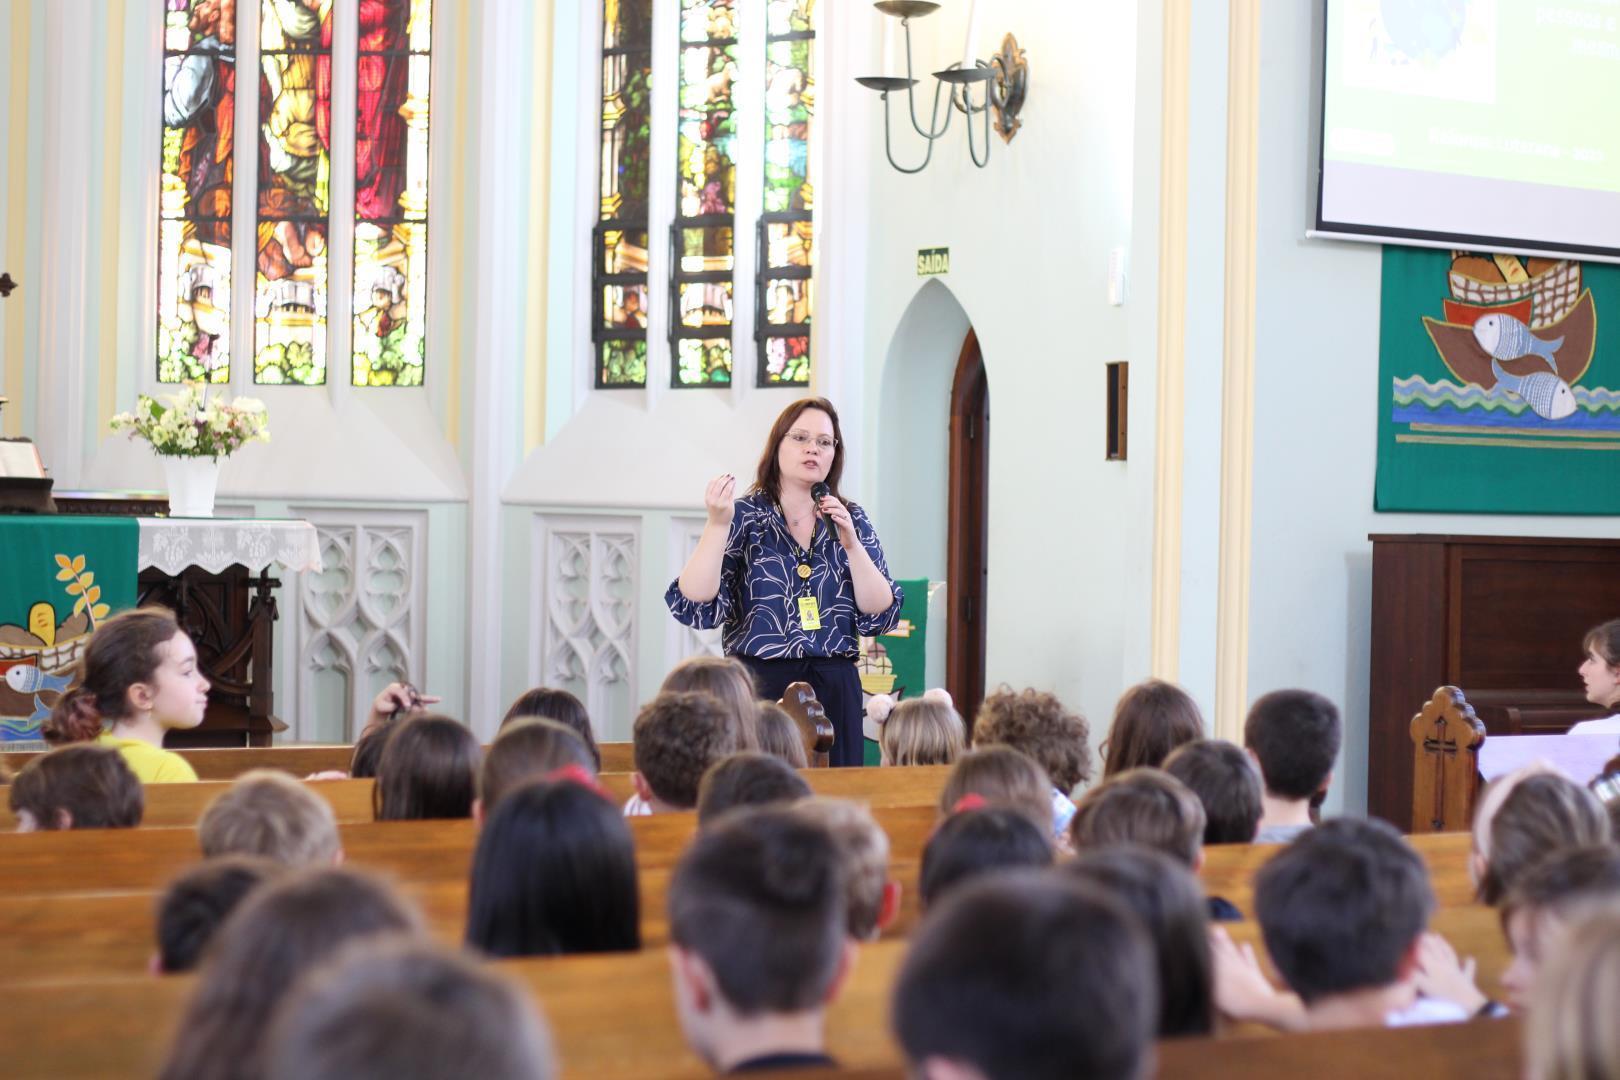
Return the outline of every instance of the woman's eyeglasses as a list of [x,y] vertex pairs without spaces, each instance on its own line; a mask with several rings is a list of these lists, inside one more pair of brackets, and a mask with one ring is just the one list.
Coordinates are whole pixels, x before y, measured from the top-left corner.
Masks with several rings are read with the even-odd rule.
[[808,432],[800,430],[793,430],[788,433],[787,438],[796,445],[802,447],[807,447],[812,444],[821,452],[832,452],[837,444],[837,440],[830,436],[813,436]]

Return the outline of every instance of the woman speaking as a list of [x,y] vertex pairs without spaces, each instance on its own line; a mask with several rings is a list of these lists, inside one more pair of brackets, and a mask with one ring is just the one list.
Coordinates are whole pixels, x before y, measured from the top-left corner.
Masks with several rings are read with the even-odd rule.
[[723,626],[723,649],[752,669],[762,697],[776,700],[790,682],[804,680],[812,685],[836,732],[829,762],[835,766],[858,766],[863,762],[862,694],[855,666],[859,637],[886,633],[897,624],[903,593],[890,578],[876,533],[862,509],[838,496],[845,455],[836,410],[825,398],[805,398],[788,406],[775,421],[759,462],[753,487],[734,502],[736,479],[728,473],[712,480],[705,491],[707,523],[695,550],[665,598],[675,619],[697,630]]

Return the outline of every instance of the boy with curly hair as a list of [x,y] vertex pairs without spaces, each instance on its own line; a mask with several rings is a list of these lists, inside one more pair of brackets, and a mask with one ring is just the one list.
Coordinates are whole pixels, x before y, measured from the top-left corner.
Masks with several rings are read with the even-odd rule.
[[1033,689],[1013,691],[1005,687],[986,697],[975,718],[972,738],[974,748],[1001,744],[1026,753],[1044,768],[1052,782],[1053,836],[1065,838],[1074,812],[1072,797],[1075,788],[1091,779],[1092,771],[1088,721],[1079,713],[1068,710],[1054,694]]

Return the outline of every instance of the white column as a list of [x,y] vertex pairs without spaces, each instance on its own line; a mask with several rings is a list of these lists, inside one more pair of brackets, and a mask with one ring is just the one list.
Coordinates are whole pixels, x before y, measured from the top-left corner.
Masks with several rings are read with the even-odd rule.
[[97,16],[93,0],[56,0],[41,7],[45,17],[44,102],[44,186],[41,198],[41,242],[40,275],[36,293],[40,318],[35,438],[58,489],[76,487],[83,471],[84,401],[88,355],[85,316],[89,301],[88,228],[91,200],[90,142],[93,80],[83,78],[85,29]]

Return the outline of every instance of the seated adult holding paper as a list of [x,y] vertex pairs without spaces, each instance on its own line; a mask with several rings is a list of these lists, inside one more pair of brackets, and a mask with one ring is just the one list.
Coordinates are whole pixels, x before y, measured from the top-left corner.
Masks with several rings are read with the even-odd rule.
[[1591,702],[1617,711],[1606,718],[1581,722],[1570,728],[1571,735],[1620,735],[1620,619],[1613,619],[1588,631],[1583,643],[1585,659],[1578,670],[1585,684],[1586,697]]

